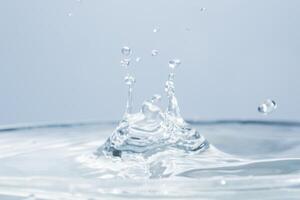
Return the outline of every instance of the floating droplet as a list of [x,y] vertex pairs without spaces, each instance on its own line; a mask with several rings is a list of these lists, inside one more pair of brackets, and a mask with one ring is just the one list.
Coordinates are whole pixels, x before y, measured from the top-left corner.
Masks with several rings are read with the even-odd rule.
[[155,49],[151,51],[151,55],[153,56],[157,56],[158,54],[158,50]]
[[120,61],[120,65],[123,67],[128,68],[128,67],[130,64],[130,59],[129,59],[125,58],[127,59],[123,59]]
[[136,62],[140,62],[141,58],[142,57],[137,57],[136,60]]
[[199,9],[201,10],[199,11],[205,11],[207,9],[203,7]]
[[268,99],[266,100],[260,105],[259,104],[258,110],[260,113],[265,114],[265,115],[270,113],[274,111],[277,107],[277,105],[275,101],[273,100]]
[[132,52],[131,53],[131,49],[127,46],[125,46],[121,49],[121,53],[125,56],[130,56]]
[[68,16],[71,17],[73,16],[73,13],[68,13]]
[[174,59],[170,61],[169,62],[169,66],[171,69],[175,69],[176,68],[181,64],[181,61],[178,59]]
[[220,182],[221,185],[226,185],[227,184],[226,180],[222,179]]
[[152,103],[156,103],[160,101],[162,97],[160,96],[162,95],[156,94],[154,95],[153,96],[151,100]]
[[160,31],[160,28],[154,28],[153,31],[153,33],[156,33]]
[[127,75],[126,77],[125,75],[124,81],[126,85],[130,85],[134,84],[136,80],[135,79],[133,76],[129,75]]

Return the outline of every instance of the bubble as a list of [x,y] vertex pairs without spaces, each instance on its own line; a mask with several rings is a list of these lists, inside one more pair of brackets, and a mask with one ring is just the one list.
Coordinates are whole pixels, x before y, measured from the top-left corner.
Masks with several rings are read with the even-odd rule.
[[277,107],[277,105],[275,101],[270,99],[265,100],[262,104],[261,103],[258,107],[258,112],[259,112],[266,115],[274,111]]
[[130,64],[130,59],[123,59],[120,61],[120,65],[123,67],[128,68],[128,67]]
[[158,54],[158,50],[154,49],[151,51],[151,55],[153,56],[157,56]]
[[137,57],[135,61],[138,62],[140,62],[141,58],[142,57]]
[[157,27],[153,29],[153,33],[156,33],[160,31],[160,28]]
[[170,60],[169,63],[169,67],[172,69],[174,69],[178,67],[181,63],[182,62],[178,59],[172,59],[174,60]]
[[131,49],[127,46],[125,46],[121,49],[121,53],[125,56],[130,56],[132,52],[131,53]]
[[135,82],[136,81],[134,77],[130,75],[126,75],[128,76],[125,76],[124,81],[126,85],[133,85]]

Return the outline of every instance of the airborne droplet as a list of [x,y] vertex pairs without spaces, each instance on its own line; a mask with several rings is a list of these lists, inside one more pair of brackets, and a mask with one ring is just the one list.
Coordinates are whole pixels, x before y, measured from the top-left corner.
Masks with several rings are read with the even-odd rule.
[[124,81],[126,85],[133,85],[135,82],[136,81],[134,77],[130,75],[126,75],[128,76],[125,76]]
[[155,49],[151,51],[151,55],[153,56],[157,56],[158,54],[158,50]]
[[169,67],[172,69],[174,69],[178,67],[181,63],[182,62],[178,59],[172,59],[174,60],[170,60],[169,63]]
[[274,111],[277,107],[277,105],[275,101],[273,100],[268,99],[266,100],[261,104],[258,107],[258,112],[259,112],[266,115]]
[[130,64],[130,59],[123,59],[120,61],[120,65],[123,67],[128,68],[128,67]]
[[160,28],[157,27],[153,29],[153,33],[156,33],[160,31]]
[[128,46],[124,46],[121,50],[121,53],[125,56],[130,56],[132,52],[130,48]]

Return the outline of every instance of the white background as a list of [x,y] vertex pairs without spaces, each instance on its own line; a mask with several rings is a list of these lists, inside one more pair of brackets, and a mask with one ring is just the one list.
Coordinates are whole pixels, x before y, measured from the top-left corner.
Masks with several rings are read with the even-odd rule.
[[[220,119],[233,119],[300,120],[300,59],[299,55],[300,45],[300,0],[221,0],[217,1],[187,0],[164,1],[160,0],[145,1],[137,0],[80,0],[53,0],[49,1],[29,0],[24,1],[8,0],[0,2],[0,124],[10,124],[26,122],[52,122],[93,119],[102,120],[119,120],[125,108],[126,88],[123,82],[124,70],[119,65],[121,56],[120,52],[121,46],[128,45],[133,49],[133,58],[140,56],[142,60],[131,65],[137,80],[135,99],[136,111],[144,99],[150,98],[153,93],[163,93],[164,82],[167,77],[168,69],[167,64],[169,59],[179,58],[183,61],[176,75],[176,89],[183,116],[187,118],[196,118],[201,120]],[[258,104],[266,98],[274,99],[278,104],[278,109],[269,116],[262,116],[257,111]],[[152,49],[159,49],[158,57],[151,57],[150,53]],[[154,27],[160,27],[160,32],[152,33]],[[206,10],[200,11],[203,6]]]

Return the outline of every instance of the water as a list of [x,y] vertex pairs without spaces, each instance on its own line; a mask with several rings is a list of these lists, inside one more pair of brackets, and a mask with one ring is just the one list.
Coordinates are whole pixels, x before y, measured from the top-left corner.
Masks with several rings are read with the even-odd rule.
[[[68,200],[97,199],[227,199],[279,199],[297,199],[300,195],[300,123],[294,122],[250,121],[216,121],[210,122],[192,121],[186,122],[181,115],[175,89],[175,80],[176,70],[181,64],[180,59],[174,59],[168,62],[169,72],[165,85],[165,96],[168,102],[166,108],[160,108],[160,102],[163,96],[157,93],[143,102],[139,112],[134,112],[133,105],[134,87],[136,80],[128,67],[130,63],[131,49],[123,46],[121,64],[126,70],[124,81],[128,91],[125,113],[119,123],[85,123],[41,125],[31,125],[20,127],[3,127],[0,131],[0,199],[6,200],[17,199],[29,200],[42,199],[64,199]],[[269,113],[276,109],[276,102],[267,99],[261,106],[260,112]]]
[[124,81],[126,85],[131,85],[135,83],[135,78],[133,76],[127,75],[129,76],[125,76]]
[[156,33],[160,31],[160,29],[161,28],[157,27],[153,29],[153,33]]
[[157,56],[159,52],[158,50],[154,49],[151,51],[151,55],[153,56]]
[[132,52],[130,48],[131,47],[125,46],[121,49],[121,53],[125,56],[126,56],[126,57],[131,55]]
[[120,65],[125,68],[128,68],[130,64],[130,59],[128,58],[124,58],[126,59],[122,59],[120,62]]
[[300,124],[291,122],[253,121],[214,121],[210,122],[196,121],[188,121],[194,129],[198,130],[215,147],[201,153],[186,153],[173,149],[148,157],[138,156],[131,159],[98,157],[96,149],[103,144],[115,129],[116,123],[87,123],[44,125],[33,125],[2,128],[0,134],[0,200],[25,200],[32,194],[38,199],[64,199],[68,200],[107,199],[218,199],[226,200],[239,199],[298,199],[300,194]]
[[140,62],[141,61],[141,57],[137,57],[136,60],[136,62]]
[[170,60],[169,63],[169,67],[172,69],[174,69],[178,67],[181,63],[182,62],[178,59],[172,59],[174,60]]
[[266,115],[271,113],[276,110],[277,106],[276,102],[273,100],[268,99],[266,100],[260,105],[259,104],[258,111],[261,113]]

